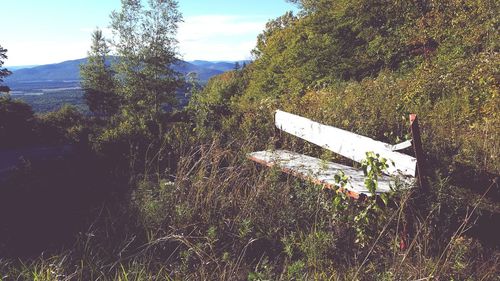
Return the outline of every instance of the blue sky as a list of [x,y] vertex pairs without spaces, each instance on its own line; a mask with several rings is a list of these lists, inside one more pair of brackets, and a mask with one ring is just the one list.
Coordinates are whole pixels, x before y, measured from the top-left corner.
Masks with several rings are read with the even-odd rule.
[[[102,27],[107,35],[111,33],[106,29],[109,24],[109,14],[120,7],[120,0],[7,0],[1,2],[1,12],[0,19],[7,24],[0,28],[0,45],[8,49],[6,66],[43,64],[60,62],[66,60],[81,58],[85,56],[90,44],[90,34],[96,26]],[[293,10],[294,6],[283,0],[179,0],[180,9],[184,17],[184,22],[180,26],[178,34],[179,46],[181,56],[187,60],[201,59],[208,60],[240,60],[250,58],[250,51],[255,45],[257,35],[263,30],[266,22],[281,15],[289,10]]]

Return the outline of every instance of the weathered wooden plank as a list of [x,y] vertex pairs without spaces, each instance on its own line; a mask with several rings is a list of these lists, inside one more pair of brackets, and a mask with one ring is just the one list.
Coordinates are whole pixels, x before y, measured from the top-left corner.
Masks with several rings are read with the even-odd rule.
[[398,151],[403,150],[412,146],[412,140],[408,140],[401,143],[394,145],[391,146],[391,150],[394,151]]
[[[372,195],[364,184],[364,175],[362,171],[351,167],[323,160],[293,152],[284,150],[276,150],[274,151],[262,151],[250,153],[247,157],[256,162],[269,167],[277,166],[283,171],[289,174],[323,185],[327,188],[332,188],[336,186],[334,176],[342,171],[350,178],[346,186],[341,187],[352,197],[359,198],[360,194],[364,194],[368,196]],[[375,194],[385,193],[391,191],[391,186],[394,186],[395,182],[393,178],[384,175],[378,179],[378,187]]]
[[416,172],[416,158],[398,152],[392,151],[393,146],[379,141],[344,130],[330,126],[324,125],[303,117],[278,110],[275,115],[275,121],[276,127],[286,132],[353,160],[357,162],[363,161],[366,157],[366,152],[372,151],[389,160],[395,164],[388,167],[387,172],[390,175],[396,175],[401,174],[414,177]]

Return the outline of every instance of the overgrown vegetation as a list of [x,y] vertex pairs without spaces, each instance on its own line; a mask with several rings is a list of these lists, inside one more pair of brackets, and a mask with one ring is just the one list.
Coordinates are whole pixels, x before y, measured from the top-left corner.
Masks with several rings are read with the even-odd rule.
[[[0,100],[0,114],[20,121],[27,129],[18,135],[36,134],[37,122],[44,124],[39,134],[58,137],[59,143],[77,143],[87,157],[79,166],[70,158],[51,165],[66,172],[60,179],[45,167],[28,163],[0,185],[1,197],[13,204],[41,185],[48,193],[29,202],[43,210],[43,203],[70,200],[46,214],[51,215],[66,208],[74,211],[71,220],[81,219],[65,237],[65,243],[57,245],[50,239],[40,239],[34,250],[21,254],[22,238],[44,226],[42,213],[30,228],[15,219],[29,219],[29,213],[2,217],[0,251],[10,252],[0,262],[0,280],[98,280],[497,280],[500,274],[498,232],[493,225],[499,221],[499,114],[499,5],[493,1],[366,1],[296,0],[301,10],[298,16],[288,13],[270,22],[258,39],[253,63],[212,79],[204,89],[192,85],[192,99],[183,112],[171,112],[178,76],[160,67],[176,62],[174,49],[159,49],[129,45],[141,38],[151,39],[156,29],[129,30],[140,20],[146,28],[153,18],[141,17],[143,9],[136,1],[125,1],[121,11],[113,14],[113,27],[119,37],[116,43],[124,59],[114,73],[103,63],[107,52],[96,52],[94,67],[87,66],[90,94],[97,116],[85,117],[71,107],[36,118],[26,105],[6,99]],[[344,195],[258,166],[246,160],[247,152],[279,145],[329,160],[336,157],[318,148],[288,136],[274,133],[272,112],[278,108],[391,143],[408,139],[408,113],[419,114],[431,190],[423,196],[417,189],[359,201],[351,200]],[[367,172],[367,187],[374,189],[377,177],[388,163],[370,153],[361,167]],[[166,26],[175,30],[179,18],[175,1],[150,1],[152,7],[166,9],[163,16],[172,16]],[[99,104],[99,93],[116,94],[120,99],[117,110]],[[0,126],[8,135],[17,136],[13,127]],[[69,196],[68,190],[77,190],[82,200]],[[176,32],[168,32],[165,38],[171,44]],[[164,55],[158,62],[140,60]],[[348,180],[340,173],[336,178],[339,184]],[[103,77],[109,87],[99,89]],[[8,243],[15,240],[20,251]],[[77,175],[74,183],[66,175]],[[94,46],[101,42],[95,33]],[[61,229],[51,222],[55,232]],[[70,208],[72,201],[81,203]]]

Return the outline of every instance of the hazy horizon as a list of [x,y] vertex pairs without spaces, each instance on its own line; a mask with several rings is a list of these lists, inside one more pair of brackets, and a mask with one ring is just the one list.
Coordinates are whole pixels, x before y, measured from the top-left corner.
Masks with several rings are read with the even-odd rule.
[[[70,59],[62,61],[53,62],[45,64],[38,64],[18,65],[4,65],[5,68],[7,68],[12,71],[13,70],[23,69],[27,68],[31,68],[39,66],[55,64],[64,63],[64,62],[78,60],[86,58],[87,57],[82,57],[80,58]],[[224,63],[222,62],[230,63],[237,62],[250,61],[250,59],[232,60],[210,60],[198,59],[195,59],[191,60],[185,60],[183,61],[190,62],[201,61],[205,61],[213,63]]]

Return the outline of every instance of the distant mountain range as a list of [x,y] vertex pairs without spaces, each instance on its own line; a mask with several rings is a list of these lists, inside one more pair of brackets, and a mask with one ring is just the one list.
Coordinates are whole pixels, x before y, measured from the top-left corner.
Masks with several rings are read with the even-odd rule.
[[[14,73],[5,79],[5,84],[9,86],[13,91],[20,90],[25,90],[30,87],[36,85],[37,89],[42,84],[60,85],[66,83],[65,85],[72,86],[79,84],[80,78],[80,65],[87,63],[87,58],[65,61],[60,63],[43,65],[28,67],[13,67],[9,69]],[[233,69],[236,62],[213,62],[200,60],[196,60],[191,62],[181,61],[173,68],[184,75],[192,72],[196,72],[201,83],[206,83],[212,77]],[[249,63],[249,61],[238,61],[239,64]]]
[[20,70],[18,69],[32,68],[40,65],[23,65],[21,66],[11,66],[5,67],[11,71]]

